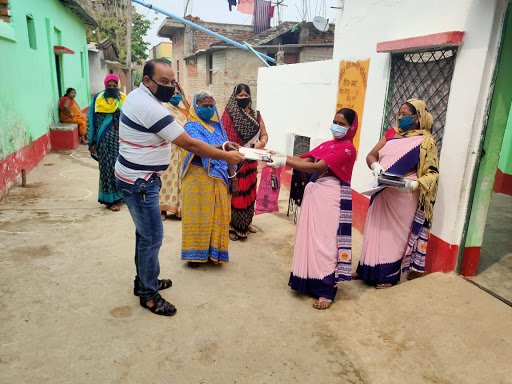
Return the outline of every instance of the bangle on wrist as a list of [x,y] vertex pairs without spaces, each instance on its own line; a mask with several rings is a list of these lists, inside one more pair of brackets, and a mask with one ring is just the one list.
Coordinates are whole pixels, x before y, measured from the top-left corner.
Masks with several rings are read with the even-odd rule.
[[227,141],[223,143],[222,146],[222,150],[225,151],[226,151],[226,145],[230,142],[228,141]]
[[228,179],[230,179],[234,178],[237,174],[236,170],[233,175],[229,175],[229,171],[228,174]]

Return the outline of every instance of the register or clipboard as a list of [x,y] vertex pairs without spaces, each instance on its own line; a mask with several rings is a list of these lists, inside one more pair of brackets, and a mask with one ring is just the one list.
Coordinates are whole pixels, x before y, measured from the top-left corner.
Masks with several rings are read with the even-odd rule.
[[406,182],[403,176],[384,172],[378,177],[378,185],[373,185],[369,187],[365,190],[360,193],[363,195],[368,196],[372,196],[378,192],[379,192],[385,188],[389,187],[400,188],[404,188],[406,183]]
[[271,162],[271,156],[269,152],[267,150],[263,149],[258,149],[245,147],[241,147],[237,150],[243,155],[245,159],[250,160],[254,160],[267,162]]
[[380,176],[378,178],[378,184],[381,185],[389,186],[399,188],[404,188],[406,184],[404,177],[401,175],[394,174],[385,172],[382,172]]

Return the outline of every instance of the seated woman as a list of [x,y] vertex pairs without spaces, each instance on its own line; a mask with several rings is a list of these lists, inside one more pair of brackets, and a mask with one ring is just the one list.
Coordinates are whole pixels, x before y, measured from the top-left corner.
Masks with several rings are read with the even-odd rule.
[[80,108],[75,100],[76,94],[76,90],[73,88],[67,88],[65,95],[60,98],[58,108],[59,106],[59,118],[60,122],[65,123],[74,123],[78,125],[79,135],[79,139],[81,144],[87,144],[87,130],[86,119],[83,114]]
[[361,257],[355,276],[378,288],[387,288],[396,284],[400,279],[401,272],[411,271],[407,278],[417,277],[424,272],[429,229],[432,221],[433,208],[436,196],[438,177],[438,151],[433,137],[430,132],[433,124],[433,119],[424,102],[417,99],[410,99],[400,107],[397,117],[397,127],[389,129],[365,159],[376,178],[384,171],[405,176],[406,182],[405,188],[386,188],[373,196],[366,220]]
[[[224,263],[229,261],[228,252],[230,215],[229,180],[235,176],[234,167],[228,167],[227,162],[215,159],[200,157],[189,152],[184,159],[182,178],[182,193],[183,197],[182,216],[182,246],[181,259],[189,262],[189,267],[196,267],[201,263],[211,261],[215,263]],[[189,120],[185,126],[186,132],[192,137],[208,144],[221,147],[229,142],[224,128],[220,123],[213,96],[206,91],[195,95],[189,114]]]
[[317,309],[328,309],[335,297],[338,282],[351,280],[351,250],[352,246],[351,231],[352,219],[351,176],[357,153],[353,142],[358,126],[358,116],[352,109],[344,108],[338,111],[331,126],[332,140],[323,143],[309,152],[297,157],[289,156],[285,157],[273,156],[271,166],[276,167],[286,165],[303,172],[313,173],[317,174],[316,180],[306,185],[297,225],[292,267],[289,283],[292,290],[315,297],[313,307]]

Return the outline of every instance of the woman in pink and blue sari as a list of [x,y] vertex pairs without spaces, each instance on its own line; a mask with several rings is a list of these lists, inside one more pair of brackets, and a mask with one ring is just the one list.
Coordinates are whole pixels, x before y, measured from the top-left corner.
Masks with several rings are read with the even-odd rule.
[[309,152],[297,157],[290,156],[284,157],[272,156],[274,163],[270,164],[274,167],[286,165],[303,172],[312,173],[314,181],[307,184],[305,190],[297,225],[292,267],[289,282],[291,289],[299,293],[308,294],[314,297],[313,307],[317,309],[328,309],[337,294],[337,282],[351,281],[351,256],[352,240],[351,236],[352,216],[352,192],[350,187],[352,172],[357,153],[353,142],[358,126],[358,118],[356,112],[345,107],[337,112],[331,126],[332,140],[323,143]]
[[429,231],[431,225],[438,181],[438,151],[431,131],[433,119],[422,100],[410,99],[401,106],[397,116],[398,126],[387,131],[367,157],[367,163],[376,179],[383,171],[404,176],[406,181],[405,188],[386,188],[372,197],[365,226],[361,257],[355,276],[378,288],[388,288],[398,283],[402,272],[408,272],[408,279],[421,276],[425,270],[425,261]]

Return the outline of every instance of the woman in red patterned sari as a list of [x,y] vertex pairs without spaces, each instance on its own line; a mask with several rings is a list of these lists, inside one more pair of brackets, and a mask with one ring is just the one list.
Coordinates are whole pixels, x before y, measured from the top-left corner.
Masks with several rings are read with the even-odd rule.
[[[251,92],[249,86],[245,84],[239,84],[235,88],[227,104],[221,120],[230,141],[235,142],[242,146],[263,149],[268,141],[268,135],[259,111],[253,110],[252,105]],[[231,204],[230,240],[246,239],[248,234],[256,232],[251,225],[254,214],[254,209],[256,197],[257,173],[257,161],[246,160],[238,170],[232,186],[233,191]]]

